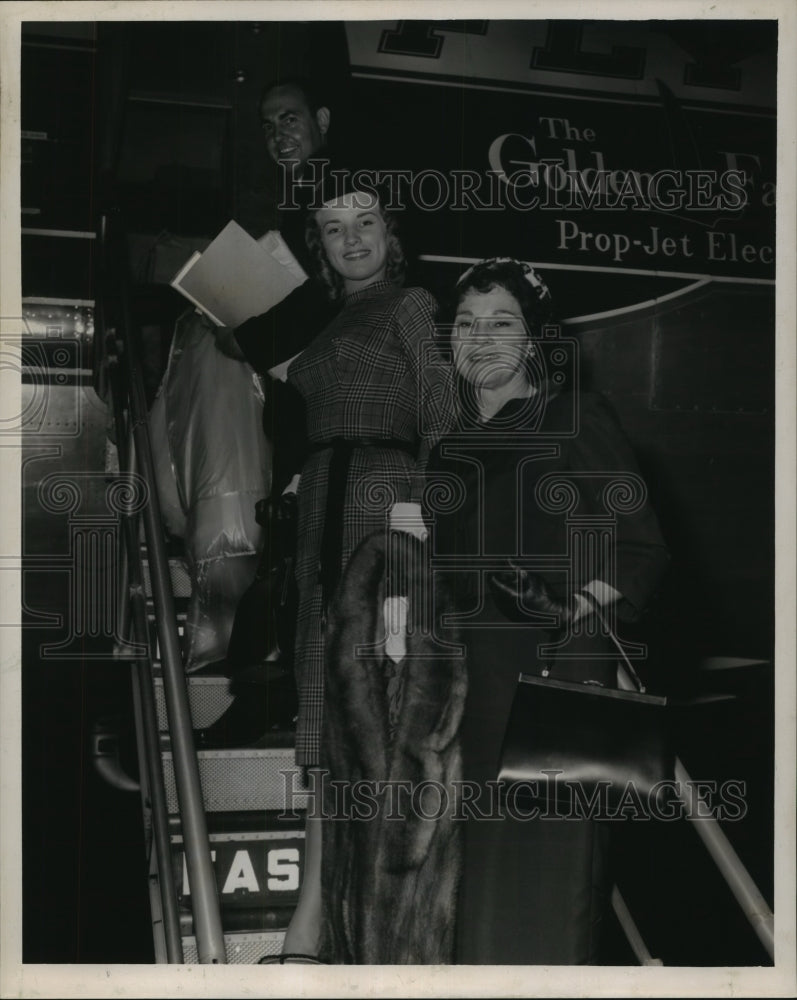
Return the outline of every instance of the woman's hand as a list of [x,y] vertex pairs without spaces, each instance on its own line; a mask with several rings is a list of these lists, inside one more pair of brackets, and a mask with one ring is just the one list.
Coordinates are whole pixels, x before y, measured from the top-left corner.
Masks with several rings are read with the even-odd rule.
[[518,568],[508,571],[503,571],[491,574],[488,580],[496,605],[505,616],[512,620],[529,620],[523,611],[528,610],[558,617],[560,629],[578,619],[589,607],[586,600],[576,595],[562,601],[554,595],[541,575]]

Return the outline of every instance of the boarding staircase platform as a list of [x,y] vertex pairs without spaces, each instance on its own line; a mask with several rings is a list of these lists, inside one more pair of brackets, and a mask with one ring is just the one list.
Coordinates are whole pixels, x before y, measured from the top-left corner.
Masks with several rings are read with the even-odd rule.
[[[267,734],[255,748],[242,746],[196,752],[213,867],[216,878],[227,963],[252,964],[281,952],[284,934],[298,899],[304,865],[304,820],[308,797],[301,770],[294,764],[294,732],[282,730]],[[161,761],[169,823],[173,876],[177,896],[184,963],[193,964],[199,962],[191,902],[191,893],[180,822],[180,810],[151,590],[146,550],[142,549],[142,558]],[[190,713],[194,730],[207,728],[219,719],[234,701],[223,663],[186,676]],[[191,591],[190,579],[180,555],[169,554],[169,569],[180,636],[183,632]]]

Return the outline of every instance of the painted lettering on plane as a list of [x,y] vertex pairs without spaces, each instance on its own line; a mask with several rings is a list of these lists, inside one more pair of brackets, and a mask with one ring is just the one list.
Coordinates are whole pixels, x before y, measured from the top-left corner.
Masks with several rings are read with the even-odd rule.
[[[298,848],[274,848],[268,851],[266,859],[266,887],[269,892],[293,892],[298,890],[300,885],[300,853]],[[226,873],[217,873],[218,881],[224,874],[224,879],[221,891],[222,895],[233,894],[237,891],[244,890],[250,893],[259,893],[263,891],[259,882],[252,859],[247,849],[237,849]],[[184,896],[190,895],[190,885],[185,853],[182,857],[182,892]],[[215,865],[217,856],[216,850],[211,850],[211,858]]]

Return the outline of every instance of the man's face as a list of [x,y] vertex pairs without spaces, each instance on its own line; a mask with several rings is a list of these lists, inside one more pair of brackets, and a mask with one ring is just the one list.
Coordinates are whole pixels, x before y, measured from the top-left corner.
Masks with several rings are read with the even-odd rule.
[[309,157],[315,154],[322,146],[329,124],[329,109],[320,107],[313,115],[301,90],[292,86],[273,88],[266,95],[261,106],[261,115],[268,151],[275,163],[284,162],[295,172],[300,173]]

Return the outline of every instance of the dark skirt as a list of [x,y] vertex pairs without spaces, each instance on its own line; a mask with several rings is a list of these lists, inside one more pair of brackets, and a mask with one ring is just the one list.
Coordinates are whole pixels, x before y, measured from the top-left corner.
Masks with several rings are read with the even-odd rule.
[[[563,819],[547,814],[544,804],[535,818],[524,818],[534,803],[506,803],[487,782],[497,779],[501,744],[519,672],[540,673],[545,662],[538,654],[538,646],[552,638],[537,629],[475,629],[467,633],[469,688],[462,730],[464,777],[478,786],[478,808],[469,810],[465,826],[464,864],[458,904],[457,937],[457,962],[461,964],[590,964],[598,961],[601,925],[611,884],[608,868],[608,827],[588,819]],[[568,653],[594,654],[594,659],[569,659],[565,656],[553,663],[553,674],[563,679],[594,679],[613,685],[616,667],[606,644],[600,639],[582,639],[578,647],[568,646]],[[499,818],[482,818],[485,813]]]
[[540,964],[563,965],[596,964],[599,956],[600,934],[610,883],[608,875],[608,827],[595,821],[535,818],[527,821],[509,816],[495,821],[469,819],[465,826],[463,873],[459,896],[456,952],[458,964]]

